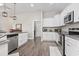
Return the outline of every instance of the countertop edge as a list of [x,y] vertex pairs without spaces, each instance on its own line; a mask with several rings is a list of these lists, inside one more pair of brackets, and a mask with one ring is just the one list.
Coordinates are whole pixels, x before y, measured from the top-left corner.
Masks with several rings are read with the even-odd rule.
[[14,32],[12,33],[5,33],[4,35],[0,36],[0,39],[5,36],[15,34],[27,33],[28,32]]
[[0,45],[4,44],[9,42],[9,40],[2,40],[4,41],[0,41]]

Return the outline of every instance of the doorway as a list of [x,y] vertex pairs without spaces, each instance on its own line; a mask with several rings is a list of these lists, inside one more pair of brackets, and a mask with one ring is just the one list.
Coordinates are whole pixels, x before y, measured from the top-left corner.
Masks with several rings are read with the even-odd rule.
[[36,43],[36,40],[41,40],[41,22],[39,21],[34,21],[34,40]]

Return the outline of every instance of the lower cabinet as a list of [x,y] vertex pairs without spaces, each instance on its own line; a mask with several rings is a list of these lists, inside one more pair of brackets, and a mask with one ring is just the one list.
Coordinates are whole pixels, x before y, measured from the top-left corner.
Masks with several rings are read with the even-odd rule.
[[7,38],[5,35],[4,37],[0,38],[0,41],[3,41],[2,43],[0,42],[0,56],[7,56],[8,54],[8,42],[7,40],[6,42]]
[[66,56],[79,56],[79,41],[71,38],[69,37],[65,37],[65,52]]
[[58,41],[59,37],[59,34],[55,32],[43,32],[42,42],[43,41]]
[[26,43],[28,39],[28,33],[21,33],[19,34],[18,35],[18,47],[19,47]]
[[0,56],[7,56],[8,54],[8,44],[6,43],[1,45],[0,46]]

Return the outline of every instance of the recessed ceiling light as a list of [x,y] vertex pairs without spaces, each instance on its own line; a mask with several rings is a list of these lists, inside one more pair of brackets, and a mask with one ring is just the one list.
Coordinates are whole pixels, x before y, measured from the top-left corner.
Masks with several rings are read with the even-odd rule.
[[3,6],[3,3],[0,3],[0,6]]
[[34,4],[30,4],[31,7],[34,7]]

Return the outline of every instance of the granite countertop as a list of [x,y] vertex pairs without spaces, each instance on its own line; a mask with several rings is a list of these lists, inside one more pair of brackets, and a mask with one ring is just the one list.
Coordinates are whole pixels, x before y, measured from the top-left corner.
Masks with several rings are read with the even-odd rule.
[[[5,36],[15,34],[26,33],[28,32],[6,32],[4,33],[0,32],[0,39]],[[9,40],[0,40],[0,45],[4,44],[9,42]]]
[[16,34],[18,33],[0,33],[0,38],[1,38],[8,35]]
[[28,33],[26,32],[7,32],[6,35],[17,34],[24,33]]
[[8,35],[17,34],[24,33],[28,33],[26,32],[7,32],[5,33],[0,33],[0,38],[1,38]]
[[[4,33],[0,32],[0,39],[5,36],[15,34],[26,33],[28,32],[13,32],[9,33],[11,32],[6,32]],[[4,44],[9,42],[9,40],[0,40],[0,45]]]

